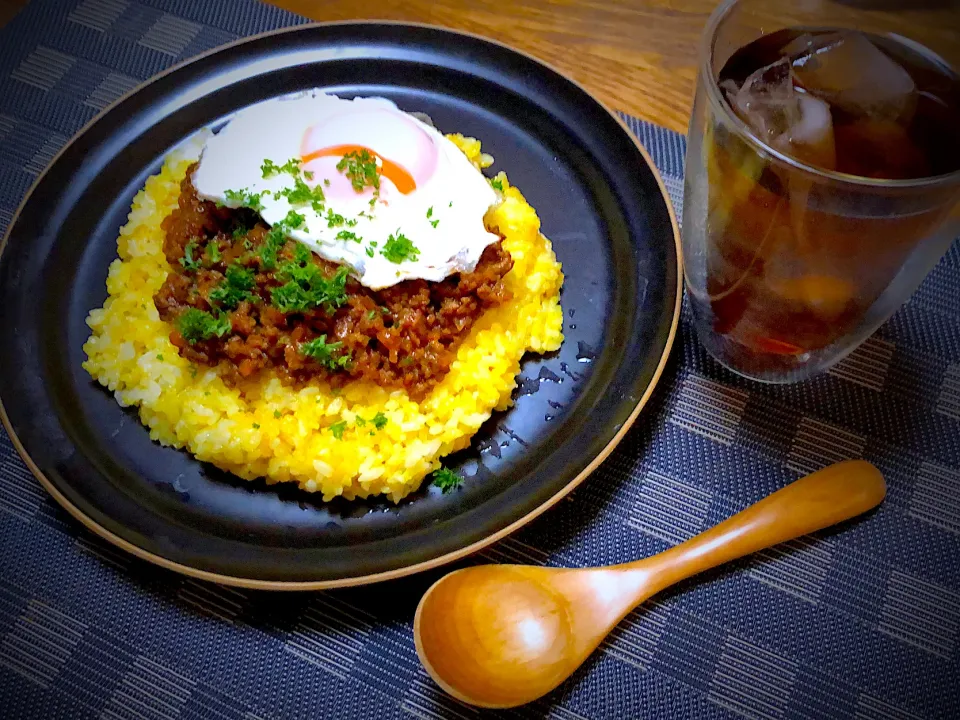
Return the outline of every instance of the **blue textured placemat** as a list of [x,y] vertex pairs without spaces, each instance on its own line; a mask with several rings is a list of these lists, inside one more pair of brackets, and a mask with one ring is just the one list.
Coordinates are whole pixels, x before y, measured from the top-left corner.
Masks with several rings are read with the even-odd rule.
[[[760,387],[733,376],[708,359],[686,323],[655,399],[615,453],[568,501],[484,554],[488,559],[566,565],[627,561],[679,542],[808,471],[844,457],[865,457],[882,468],[891,489],[880,511],[846,528],[797,541],[671,591],[632,614],[587,665],[548,699],[503,716],[572,718],[879,718],[957,717],[960,668],[960,247],[956,244],[908,304],[872,339],[823,378],[791,387]],[[0,434],[0,715],[9,718],[217,718],[470,718],[480,713],[442,696],[419,666],[411,637],[412,609],[436,573],[356,590],[294,595],[245,592],[192,581],[134,560],[84,531],[50,500]],[[122,92],[179,60],[243,35],[305,21],[251,0],[34,0],[0,35],[0,229],[5,228],[27,187],[71,135]],[[679,212],[684,141],[679,134],[626,118],[659,165]]]

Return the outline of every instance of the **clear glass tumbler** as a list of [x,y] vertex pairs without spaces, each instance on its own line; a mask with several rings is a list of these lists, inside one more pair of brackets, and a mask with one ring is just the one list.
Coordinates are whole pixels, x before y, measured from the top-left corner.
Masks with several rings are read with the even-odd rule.
[[[960,232],[960,169],[898,179],[868,176],[829,165],[859,142],[835,118],[847,118],[843,86],[829,106],[835,120],[830,129],[829,159],[820,164],[818,155],[792,143],[804,130],[793,126],[785,136],[774,126],[784,118],[769,116],[770,128],[748,113],[769,103],[776,86],[750,85],[767,96],[738,105],[737,84],[724,84],[720,73],[737,51],[762,37],[793,28],[797,48],[812,47],[808,54],[817,70],[817,43],[826,48],[832,40],[811,40],[803,29],[855,29],[909,51],[908,58],[943,76],[948,93],[960,88],[960,80],[947,58],[956,52],[951,31],[920,32],[916,42],[899,34],[910,30],[895,12],[868,12],[858,6],[840,2],[793,3],[758,0],[727,0],[712,14],[701,46],[698,84],[688,139],[682,235],[686,285],[698,336],[711,355],[728,368],[750,378],[768,382],[790,382],[804,379],[833,365],[866,339],[909,297]],[[900,75],[885,81],[886,66],[868,54],[846,65],[848,74],[863,74],[864,78],[829,78],[836,86],[862,81],[882,100]],[[889,102],[885,110],[867,109],[870,132],[884,131],[890,118]],[[929,101],[918,84],[909,100],[911,113],[927,112]],[[905,150],[892,124],[887,161]],[[907,101],[899,96],[892,101],[901,115]],[[956,136],[936,139],[960,143],[960,127],[952,128]],[[764,73],[764,82],[786,65]],[[820,56],[836,67],[834,57]]]

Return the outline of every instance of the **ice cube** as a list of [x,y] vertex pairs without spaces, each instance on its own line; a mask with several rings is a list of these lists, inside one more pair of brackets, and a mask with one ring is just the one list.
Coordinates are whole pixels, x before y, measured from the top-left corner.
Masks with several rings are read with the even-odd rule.
[[773,146],[785,153],[795,157],[808,164],[831,170],[836,169],[836,150],[832,119],[829,104],[811,95],[798,92],[796,96],[797,110],[794,121],[787,130],[773,141]]
[[728,97],[737,112],[763,140],[777,149],[804,162],[833,170],[836,162],[832,120],[829,106],[821,100],[795,88],[790,60],[784,59],[761,69],[750,75],[732,98],[728,89]]
[[850,31],[813,35],[804,35],[784,47],[782,51],[791,60],[793,73],[798,86],[846,112],[862,117],[906,123],[911,118],[916,105],[916,87],[910,74],[861,33]]
[[793,59],[803,55],[807,55],[817,50],[825,47],[836,42],[842,35],[836,32],[831,32],[824,34],[817,34],[805,33],[796,38],[782,48],[780,51],[781,56]]
[[760,69],[749,75],[734,96],[729,98],[735,110],[764,140],[768,142],[784,133],[798,118],[799,109],[797,105],[790,61],[784,59]]

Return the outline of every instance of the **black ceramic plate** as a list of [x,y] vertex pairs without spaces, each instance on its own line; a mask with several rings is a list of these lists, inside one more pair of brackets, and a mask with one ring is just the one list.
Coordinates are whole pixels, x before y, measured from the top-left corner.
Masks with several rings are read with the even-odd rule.
[[[256,37],[221,49],[167,72],[118,102],[77,136],[40,178],[9,229],[0,260],[0,389],[7,428],[33,471],[59,502],[91,529],[143,558],[218,582],[270,588],[316,588],[385,579],[446,562],[489,543],[542,512],[582,480],[609,453],[635,417],[660,374],[674,336],[679,306],[678,230],[657,172],[622,124],[583,89],[531,58],[483,39],[429,27],[362,23],[310,26]],[[263,99],[314,86],[344,96],[386,96],[405,110],[426,112],[441,131],[475,135],[537,210],[566,272],[562,298],[566,340],[558,353],[525,361],[513,409],[490,418],[468,450],[450,460],[467,479],[462,490],[445,495],[428,486],[396,507],[384,501],[323,504],[300,490],[245,482],[152,442],[132,411],[125,411],[81,369],[86,314],[104,302],[107,267],[116,255],[116,236],[133,198],[170,149],[204,126],[218,127],[233,111]]]

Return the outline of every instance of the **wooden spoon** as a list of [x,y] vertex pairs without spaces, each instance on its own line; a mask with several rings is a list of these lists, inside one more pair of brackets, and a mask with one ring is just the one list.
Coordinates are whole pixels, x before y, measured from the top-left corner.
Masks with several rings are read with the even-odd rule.
[[437,581],[420,600],[414,623],[415,647],[426,670],[443,689],[463,702],[487,708],[509,708],[529,702],[554,689],[580,665],[628,612],[661,590],[695,574],[768,547],[852,518],[880,504],[887,490],[881,473],[866,461],[847,461],[825,468],[783,488],[709,530],[655,556],[630,563],[600,568],[572,569],[506,565],[484,565],[458,570]]

